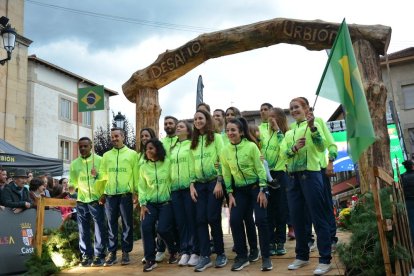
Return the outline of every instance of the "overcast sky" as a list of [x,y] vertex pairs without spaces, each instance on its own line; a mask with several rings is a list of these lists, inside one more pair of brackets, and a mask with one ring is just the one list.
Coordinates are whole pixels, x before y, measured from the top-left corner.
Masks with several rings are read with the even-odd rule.
[[[111,97],[111,108],[116,114],[119,110],[126,115],[130,121],[135,122],[135,106],[123,96],[121,85],[136,71],[144,68],[154,62],[160,53],[179,47],[201,34],[279,17],[309,20],[318,19],[340,23],[345,16],[347,24],[380,24],[392,27],[392,38],[388,53],[414,46],[414,33],[411,25],[413,5],[410,1],[370,1],[353,0],[341,1],[303,0],[299,1],[265,0],[240,0],[234,1],[212,0],[185,1],[181,0],[153,0],[149,1],[123,0],[26,0],[24,35],[34,41],[29,49],[29,53],[119,92],[121,96]],[[327,60],[326,51],[309,51],[300,46],[280,44],[273,46],[207,61],[159,91],[159,98],[163,116],[172,115],[180,119],[193,117],[195,107],[195,95],[198,76],[202,74],[204,85],[204,101],[210,104],[213,109],[218,108],[225,109],[232,105],[242,110],[258,110],[262,102],[270,102],[275,106],[286,108],[293,97],[306,96],[312,103],[315,98],[315,92]],[[322,99],[316,105],[316,115],[327,119],[339,105]]]

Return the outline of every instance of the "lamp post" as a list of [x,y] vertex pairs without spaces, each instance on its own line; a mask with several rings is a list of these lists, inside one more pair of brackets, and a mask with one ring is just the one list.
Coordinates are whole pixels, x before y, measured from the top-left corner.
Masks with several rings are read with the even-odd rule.
[[118,113],[114,118],[114,122],[115,120],[114,126],[122,129],[125,130],[125,122],[126,118],[125,116],[120,113],[122,112],[118,112]]
[[0,60],[0,64],[4,66],[5,62],[11,59],[11,55],[13,50],[15,46],[16,33],[14,29],[13,28],[12,29],[10,24],[6,24],[10,21],[7,17],[3,16],[0,19],[0,32],[3,42],[4,49],[6,50],[7,54],[7,58]]

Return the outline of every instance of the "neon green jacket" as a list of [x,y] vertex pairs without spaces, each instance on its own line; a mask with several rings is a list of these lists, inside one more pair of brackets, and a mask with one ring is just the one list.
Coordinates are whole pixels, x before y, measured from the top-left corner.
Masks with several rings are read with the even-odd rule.
[[[319,117],[316,117],[315,120],[321,127],[321,129],[325,137],[326,141],[326,147],[328,150],[328,158],[332,160],[336,159],[338,152],[337,146],[335,143],[332,135],[323,119]],[[327,160],[326,153],[325,151],[320,155],[321,161],[321,168],[326,168],[328,163]]]
[[[315,122],[319,124],[323,133],[325,137],[325,145],[328,150],[328,158],[333,160],[337,158],[338,153],[337,146],[335,143],[332,135],[323,119],[319,117],[315,117]],[[320,154],[321,162],[320,161],[321,168],[326,168],[327,166],[327,160],[326,153],[325,151]],[[296,123],[291,123],[290,128],[294,128]]]
[[172,146],[176,145],[175,144],[178,140],[178,136],[175,136],[171,137],[165,136],[161,141],[166,151],[168,157],[170,155]]
[[259,128],[260,136],[260,140],[262,141],[267,139],[269,135],[270,127],[269,123],[267,122],[263,122],[257,127]]
[[171,186],[172,191],[175,191],[189,188],[191,181],[194,177],[190,174],[195,171],[193,167],[195,165],[191,161],[191,154],[190,152],[191,140],[185,140],[183,141],[178,141],[175,145],[171,150],[170,161],[171,159],[171,176],[172,188]]
[[286,161],[281,154],[280,147],[284,138],[284,134],[280,131],[276,132],[277,131],[270,130],[268,137],[263,140],[261,151],[265,159],[268,163],[269,169],[275,171],[286,171]]
[[220,132],[221,138],[222,136],[223,146],[226,146],[230,144],[230,142],[225,131],[224,130],[221,134]]
[[206,147],[205,145],[206,141],[206,135],[200,135],[198,144],[196,149],[191,150],[191,159],[194,165],[194,170],[192,182],[196,181],[199,182],[207,182],[212,180],[216,178],[217,176],[222,175],[220,165],[218,170],[215,168],[215,164],[219,161],[219,158],[223,145],[222,139],[220,134],[214,133],[214,140],[211,144]]
[[155,162],[148,160],[144,162],[141,166],[139,174],[138,188],[139,194],[139,201],[141,206],[147,205],[149,203],[163,203],[171,200],[171,185],[170,168],[171,164],[169,159],[167,158],[163,161],[155,161]]
[[77,196],[77,201],[85,203],[89,203],[93,201],[99,200],[103,193],[103,188],[96,179],[96,178],[91,175],[92,166],[93,162],[97,172],[99,170],[102,157],[94,153],[94,159],[91,153],[90,157],[84,158],[81,156],[72,161],[70,165],[69,182],[70,186],[72,186],[78,189]]
[[233,175],[235,186],[238,187],[242,187],[259,182],[260,187],[266,187],[266,173],[262,162],[260,158],[261,154],[256,144],[245,139],[242,139],[240,143],[236,145],[231,144],[226,146],[223,150],[220,156],[222,166],[224,183],[226,184],[226,189],[229,193],[233,192],[231,182],[231,178]]
[[104,185],[104,193],[107,195],[112,195],[137,192],[138,168],[139,170],[138,159],[138,153],[131,149],[125,146],[120,149],[113,148],[103,155],[99,172],[100,174],[100,181],[103,181]]
[[[283,156],[287,161],[287,168],[288,172],[295,172],[308,170],[311,171],[320,171],[320,153],[325,151],[326,147],[325,146],[326,141],[322,131],[320,131],[321,127],[316,121],[313,125],[318,128],[315,132],[311,132],[311,131],[307,126],[307,120],[300,123],[296,123],[292,129],[287,132],[281,146],[281,152]],[[306,136],[306,145],[297,152],[293,152],[292,148],[295,144],[298,139],[304,137],[305,131],[307,127]]]

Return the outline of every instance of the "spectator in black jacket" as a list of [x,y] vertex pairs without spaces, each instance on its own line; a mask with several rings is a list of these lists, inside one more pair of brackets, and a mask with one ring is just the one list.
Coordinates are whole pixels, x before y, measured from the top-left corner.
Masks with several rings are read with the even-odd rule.
[[3,210],[4,208],[1,197],[2,191],[4,187],[5,187],[7,183],[6,184],[7,178],[7,171],[4,169],[0,167],[0,209]]
[[27,181],[28,177],[24,169],[17,169],[14,176],[14,181],[6,185],[2,192],[2,202],[6,208],[7,207],[12,208],[15,213],[18,213],[24,210],[32,207],[32,201],[29,195],[29,191],[23,187]]
[[406,172],[401,175],[401,177],[406,204],[409,223],[410,228],[411,232],[411,239],[413,244],[414,242],[414,162],[411,160],[407,160],[402,163],[404,166],[406,170]]

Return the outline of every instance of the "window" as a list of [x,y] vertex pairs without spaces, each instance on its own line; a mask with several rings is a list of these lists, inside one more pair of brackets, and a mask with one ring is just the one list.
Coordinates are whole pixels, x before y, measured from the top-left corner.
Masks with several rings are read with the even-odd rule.
[[61,159],[65,161],[70,161],[70,143],[69,141],[61,140],[60,142],[59,155],[60,159]]
[[71,102],[72,101],[62,98],[60,100],[60,117],[67,120],[71,120]]
[[82,115],[82,124],[87,126],[91,126],[91,112],[89,111],[87,112],[83,112]]
[[414,108],[414,84],[410,84],[406,85],[402,85],[401,87],[402,95],[403,95],[404,107],[406,109],[410,109]]

